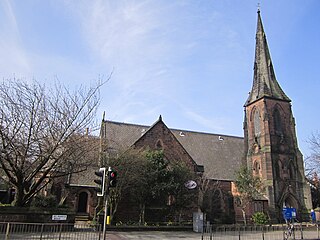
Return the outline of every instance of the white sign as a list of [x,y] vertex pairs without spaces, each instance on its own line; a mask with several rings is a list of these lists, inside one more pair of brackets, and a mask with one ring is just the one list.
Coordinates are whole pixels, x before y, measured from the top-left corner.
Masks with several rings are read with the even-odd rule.
[[63,221],[65,221],[67,219],[67,215],[52,215],[52,220]]
[[189,189],[193,189],[197,187],[197,183],[195,181],[191,180],[190,180],[185,183],[185,187]]

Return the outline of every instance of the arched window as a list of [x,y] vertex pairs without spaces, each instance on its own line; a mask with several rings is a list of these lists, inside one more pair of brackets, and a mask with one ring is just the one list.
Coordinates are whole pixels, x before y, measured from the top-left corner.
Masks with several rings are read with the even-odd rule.
[[257,174],[255,175],[259,174],[260,169],[260,165],[258,161],[255,161],[253,165],[253,168],[254,174]]
[[291,160],[288,167],[289,175],[289,179],[295,179],[295,178],[296,173],[295,175],[295,169],[294,165],[292,161]]
[[257,212],[263,212],[264,210],[263,206],[263,202],[261,201],[255,201],[254,204],[254,211]]
[[276,177],[280,177],[281,178],[283,177],[282,174],[283,169],[282,164],[282,163],[279,159],[275,165],[275,171]]
[[206,216],[208,221],[216,221],[217,219],[221,219],[222,216],[224,212],[224,204],[225,204],[222,190],[218,188],[214,188],[209,190],[209,189],[204,193],[203,202],[203,208],[206,209]]
[[156,143],[156,148],[159,150],[163,149],[163,143],[161,139],[158,139]]
[[261,133],[260,119],[260,115],[258,110],[255,110],[254,113],[254,135],[255,137],[259,137]]
[[279,134],[283,134],[282,122],[280,112],[277,108],[274,111],[273,115],[274,123],[274,127],[276,134],[281,135]]

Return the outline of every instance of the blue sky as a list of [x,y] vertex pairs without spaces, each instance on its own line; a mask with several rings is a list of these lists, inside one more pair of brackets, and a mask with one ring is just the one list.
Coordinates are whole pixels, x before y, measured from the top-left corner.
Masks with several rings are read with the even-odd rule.
[[[28,0],[24,1],[2,0],[0,4],[0,77],[6,79],[15,77],[29,80],[33,79],[49,84],[57,78],[72,88],[75,86],[95,84],[99,79],[106,79],[113,70],[111,80],[101,88],[101,103],[97,118],[101,119],[104,110],[108,120],[150,125],[156,121],[161,114],[168,127],[221,134],[243,136],[243,107],[252,85],[255,36],[257,17],[257,1],[247,0],[178,0],[174,1],[164,0],[133,1],[111,0],[64,1],[60,0]],[[292,100],[293,111],[296,122],[299,145],[305,157],[311,153],[307,141],[311,134],[319,130],[319,96],[320,16],[319,12],[320,0],[260,0],[261,14],[277,79],[283,89]]]

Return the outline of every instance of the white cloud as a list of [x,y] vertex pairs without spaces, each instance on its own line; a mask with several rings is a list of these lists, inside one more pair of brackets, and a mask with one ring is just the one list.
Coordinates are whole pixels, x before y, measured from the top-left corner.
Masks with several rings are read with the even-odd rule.
[[185,115],[190,119],[195,122],[199,125],[206,128],[211,130],[216,133],[221,133],[226,131],[226,119],[222,119],[212,118],[212,116],[211,114],[209,118],[190,110],[186,110],[188,111],[185,111]]
[[25,74],[30,72],[30,68],[29,61],[23,48],[21,41],[20,33],[18,25],[13,8],[9,0],[5,0],[0,2],[0,6],[3,14],[0,19],[0,26],[2,30],[0,32],[0,70],[0,74],[6,78],[16,74]]
[[[114,69],[114,73],[110,82],[103,91],[103,102],[100,106],[112,114],[111,118],[124,120],[128,119],[140,121],[157,116],[166,108],[175,115],[184,115],[184,108],[179,107],[192,95],[194,90],[187,87],[189,81],[198,81],[203,78],[203,83],[196,86],[203,89],[204,94],[209,90],[205,85],[207,81],[205,75],[209,72],[217,75],[216,69],[224,58],[223,47],[226,43],[235,56],[234,50],[238,47],[236,43],[238,37],[235,31],[221,21],[224,16],[213,8],[208,11],[204,11],[200,3],[157,1],[128,1],[120,0],[114,1],[96,0],[94,1],[83,1],[76,6],[72,5],[67,5],[82,27],[83,35],[92,53],[92,58],[106,69]],[[218,121],[209,121],[195,113],[189,112],[188,117],[193,119],[196,123],[217,131],[224,129]],[[215,59],[219,59],[218,66]],[[203,62],[202,66],[196,66]]]
[[[169,3],[165,4],[157,1],[98,1],[83,1],[79,8],[74,9],[70,4],[69,9],[81,23],[84,36],[91,50],[93,59],[106,69],[115,69],[110,84],[107,86],[103,96],[108,102],[107,108],[117,116],[124,119],[139,118],[143,115],[150,115],[155,113],[159,103],[156,99],[161,99],[165,100],[168,86],[174,87],[175,83],[173,80],[171,69],[173,65],[171,58],[172,54],[173,43],[168,35],[174,31],[170,27],[173,21],[172,16],[167,14],[174,5]],[[138,113],[137,108],[144,113]],[[131,112],[130,109],[136,109]]]

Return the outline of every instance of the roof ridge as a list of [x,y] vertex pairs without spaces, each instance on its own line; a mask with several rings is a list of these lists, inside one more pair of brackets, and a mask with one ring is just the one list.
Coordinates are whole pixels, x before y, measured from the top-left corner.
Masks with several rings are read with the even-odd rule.
[[213,133],[200,131],[192,130],[186,130],[180,129],[168,128],[171,130],[176,131],[180,131],[192,133],[195,133],[207,135],[211,135],[225,137],[231,137],[240,138],[244,138],[244,137],[232,135],[225,134]]
[[149,128],[152,126],[150,125],[135,124],[133,123],[121,122],[109,120],[104,120],[104,122],[107,122],[117,124],[129,125],[134,126],[145,127]]
[[[178,131],[192,133],[202,134],[207,135],[211,135],[225,137],[230,137],[243,139],[245,137],[240,136],[224,134],[214,133],[201,131],[193,130],[182,129],[172,128],[168,128],[172,131]],[[155,125],[154,124],[158,122],[157,120],[153,125],[148,125],[136,124],[132,123],[120,122],[108,120],[104,120],[104,122],[107,122],[116,124],[120,125],[119,124],[130,126],[143,127],[148,128],[150,128]]]

